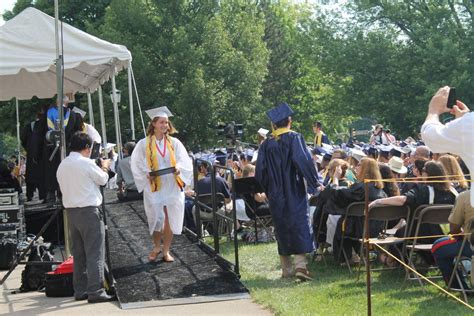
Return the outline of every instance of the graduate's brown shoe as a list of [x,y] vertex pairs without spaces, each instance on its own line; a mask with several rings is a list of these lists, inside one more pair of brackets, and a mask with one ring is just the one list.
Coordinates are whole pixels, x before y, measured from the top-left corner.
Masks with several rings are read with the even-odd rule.
[[285,279],[286,278],[291,278],[295,276],[295,270],[293,269],[288,269],[290,270],[286,270],[282,271],[282,275],[281,277]]
[[300,268],[296,268],[295,273],[296,278],[303,282],[306,281],[312,281],[313,279],[310,274],[308,270],[306,269]]

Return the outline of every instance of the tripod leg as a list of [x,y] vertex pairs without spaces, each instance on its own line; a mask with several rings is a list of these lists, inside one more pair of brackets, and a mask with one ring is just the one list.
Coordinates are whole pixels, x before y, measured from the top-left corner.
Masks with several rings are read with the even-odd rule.
[[105,233],[105,251],[106,261],[104,266],[105,270],[104,272],[105,280],[108,292],[112,295],[115,295],[115,279],[114,279],[111,271],[110,250],[108,244],[108,228],[106,218],[105,198],[104,195],[104,187],[101,187],[102,201],[102,205],[101,209],[102,217],[104,223]]

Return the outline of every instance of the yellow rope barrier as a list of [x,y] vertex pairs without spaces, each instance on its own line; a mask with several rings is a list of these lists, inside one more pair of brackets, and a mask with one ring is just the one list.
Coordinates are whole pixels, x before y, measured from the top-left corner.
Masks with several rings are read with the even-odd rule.
[[[364,179],[364,183],[373,182],[391,182],[395,183],[402,182],[409,183],[413,182],[428,183],[440,183],[451,182],[454,180],[451,178],[459,177],[461,180],[463,176],[459,175],[446,175],[442,176],[430,176],[418,178],[402,178],[380,179]],[[446,180],[426,180],[429,179],[440,179],[438,178],[443,178]],[[474,180],[463,179],[467,182],[474,182]]]
[[[446,237],[450,237],[451,240],[453,238],[451,237],[460,236],[471,235],[471,233],[459,233],[457,234],[437,235],[427,236],[407,237],[396,237],[388,236],[386,237],[391,239],[389,240],[395,240],[393,241],[400,240],[411,240],[426,239],[437,238]],[[382,240],[384,239],[376,238],[373,238],[369,239],[369,242],[374,240],[377,239]],[[367,243],[367,241],[365,238],[362,242]]]
[[460,299],[451,293],[447,291],[421,274],[419,273],[414,269],[406,264],[387,250],[376,243],[372,243],[374,245],[391,257],[397,261],[403,266],[410,270],[414,273],[421,277],[422,279],[426,281],[440,290],[444,293],[453,298],[467,307],[472,310],[474,310],[474,307]]

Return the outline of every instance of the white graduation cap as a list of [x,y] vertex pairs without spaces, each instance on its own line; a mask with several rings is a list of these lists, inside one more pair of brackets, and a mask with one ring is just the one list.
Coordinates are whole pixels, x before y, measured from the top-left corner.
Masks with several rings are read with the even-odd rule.
[[263,137],[266,137],[269,132],[269,130],[268,129],[260,128],[257,133]]
[[414,149],[413,146],[409,145],[402,147],[401,146],[401,150],[406,154],[410,154]]
[[250,149],[246,149],[245,152],[246,157],[249,158],[250,156],[250,160],[253,156],[255,151],[254,150],[249,148]]
[[87,114],[86,111],[83,110],[77,107],[75,107],[74,106],[73,111],[81,115],[81,116],[83,119],[86,115]]
[[351,148],[351,156],[358,161],[359,161],[363,158],[368,156],[362,151],[363,150],[353,148],[352,150]]
[[380,151],[386,152],[390,152],[393,147],[392,145],[380,145],[379,148]]
[[323,157],[324,156],[319,155],[315,155],[316,157],[316,162],[320,164],[322,163]]
[[331,154],[334,150],[335,149],[334,146],[330,145],[331,144],[322,143],[321,146],[323,148],[328,152],[331,152]]
[[116,145],[117,144],[111,143],[107,143],[105,147],[105,150],[107,153],[111,151]]
[[174,116],[173,115],[166,106],[162,106],[157,108],[147,110],[145,111],[148,116],[153,120],[156,117],[162,117],[166,118]]

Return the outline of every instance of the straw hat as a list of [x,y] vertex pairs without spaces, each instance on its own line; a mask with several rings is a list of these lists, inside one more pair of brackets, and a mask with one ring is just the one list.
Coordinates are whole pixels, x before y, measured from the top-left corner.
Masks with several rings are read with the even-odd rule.
[[407,173],[407,169],[404,165],[404,161],[399,157],[394,156],[389,160],[388,164],[391,170],[399,174],[405,174]]

